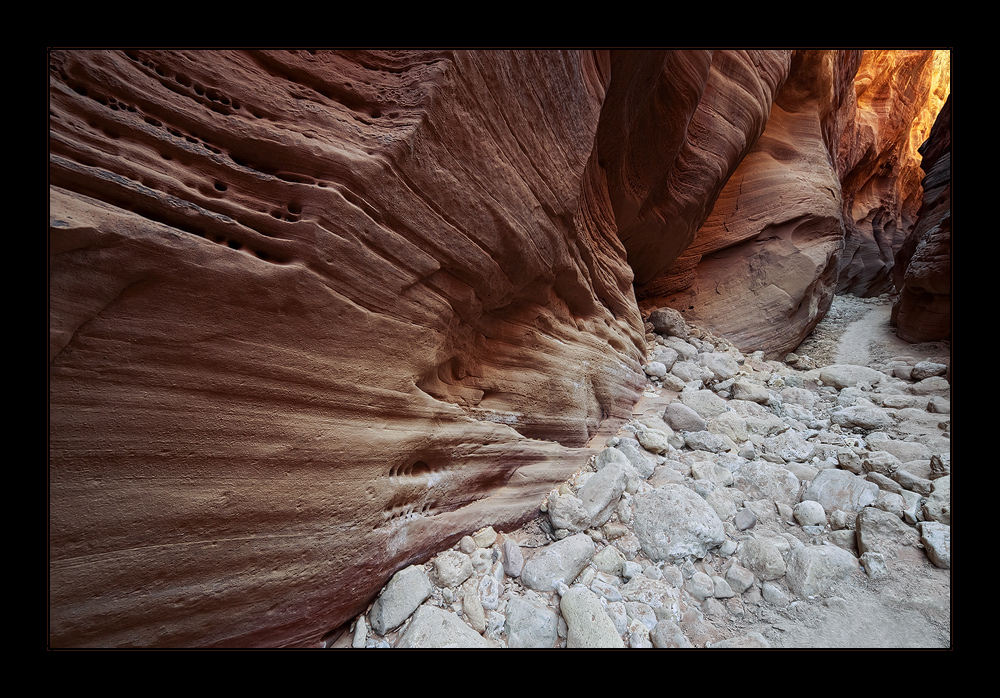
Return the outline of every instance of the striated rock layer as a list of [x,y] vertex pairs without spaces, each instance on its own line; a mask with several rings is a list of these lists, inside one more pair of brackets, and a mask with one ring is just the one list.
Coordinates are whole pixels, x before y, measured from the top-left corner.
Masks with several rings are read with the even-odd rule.
[[950,88],[950,52],[941,50],[866,50],[855,78],[855,87],[841,113],[845,123],[837,155],[837,167],[842,183],[845,242],[836,292],[865,296],[874,296],[892,290],[895,259],[906,236],[912,231],[922,197],[919,147],[925,140]]
[[951,339],[951,102],[950,95],[935,122],[928,140],[919,148],[923,157],[922,166],[926,174],[923,180],[923,202],[914,230],[903,244],[897,259],[894,276],[899,298],[893,309],[892,321],[900,338],[910,342],[923,342]]
[[665,303],[683,312],[688,320],[725,336],[743,351],[762,350],[777,357],[797,346],[822,317],[832,300],[843,236],[839,180],[834,165],[838,111],[850,91],[859,51],[796,51],[790,59],[787,76],[781,82],[763,132],[732,174],[693,242],[664,273],[639,291],[644,308]]
[[50,631],[52,646],[305,646],[358,615],[395,571],[422,560],[483,525],[515,527],[591,455],[590,441],[628,416],[643,387],[644,329],[640,308],[669,304],[745,350],[787,353],[819,322],[833,295],[844,238],[844,212],[867,200],[858,186],[846,207],[838,177],[861,52],[820,50],[466,51],[69,51],[50,52],[49,262],[50,278]]
[[531,514],[547,490],[583,464],[586,442],[606,418],[626,418],[641,389],[642,328],[623,248],[614,235],[607,184],[597,165],[588,166],[610,69],[608,55],[585,52],[56,51],[50,54],[50,629],[52,646],[269,646],[309,644],[358,613],[393,572],[484,524],[513,525]]

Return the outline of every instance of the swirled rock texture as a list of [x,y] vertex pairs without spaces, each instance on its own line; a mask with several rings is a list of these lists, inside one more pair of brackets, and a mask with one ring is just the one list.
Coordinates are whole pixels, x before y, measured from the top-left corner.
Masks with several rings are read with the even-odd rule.
[[590,444],[629,416],[644,386],[645,330],[640,306],[669,305],[745,350],[788,351],[821,319],[837,286],[846,210],[865,206],[866,194],[854,193],[847,209],[838,174],[868,161],[850,156],[838,170],[861,53],[829,50],[455,51],[344,51],[62,50],[49,52],[49,322],[50,641],[53,646],[302,646],[357,616],[393,575],[487,524],[505,530],[534,515],[545,495],[594,454]]
[[645,307],[667,304],[683,312],[687,320],[724,336],[744,351],[762,350],[775,357],[796,347],[827,311],[834,292],[843,233],[839,180],[834,165],[838,111],[852,87],[858,51],[795,51],[770,110],[765,129],[736,168],[694,240],[674,262],[672,266],[639,293]]
[[913,229],[922,196],[919,147],[927,137],[935,118],[948,94],[950,82],[950,52],[939,50],[870,50],[864,52],[855,80],[855,87],[842,111],[845,124],[837,155],[837,168],[842,182],[845,241],[836,292],[865,296],[874,296],[892,290],[895,259],[905,238]]
[[951,151],[951,102],[950,95],[935,122],[929,137],[919,150],[923,156],[922,165],[926,174],[923,180],[923,201],[914,230],[902,245],[894,272],[895,283],[900,295],[893,309],[892,321],[900,338],[913,343],[951,339],[951,333]]
[[533,513],[549,488],[583,465],[588,440],[606,418],[626,418],[641,390],[642,326],[623,249],[613,234],[604,175],[588,168],[609,72],[607,55],[582,52],[53,51],[50,55],[50,624],[52,646],[268,646],[309,644],[359,612],[393,572],[484,524],[512,525]]

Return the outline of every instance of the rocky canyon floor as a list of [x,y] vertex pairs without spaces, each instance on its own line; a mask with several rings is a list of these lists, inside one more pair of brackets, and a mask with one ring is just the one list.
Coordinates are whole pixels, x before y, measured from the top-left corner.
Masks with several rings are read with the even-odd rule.
[[951,361],[949,342],[912,345],[898,340],[889,324],[891,297],[865,299],[838,295],[824,320],[788,360],[766,362],[760,354],[741,354],[726,342],[690,327],[650,335],[646,369],[650,381],[629,422],[615,434],[601,434],[593,443],[594,457],[540,506],[538,517],[515,531],[482,530],[426,561],[398,572],[363,616],[325,639],[321,646],[339,648],[597,648],[948,649],[952,647],[950,545],[950,386],[942,374]]

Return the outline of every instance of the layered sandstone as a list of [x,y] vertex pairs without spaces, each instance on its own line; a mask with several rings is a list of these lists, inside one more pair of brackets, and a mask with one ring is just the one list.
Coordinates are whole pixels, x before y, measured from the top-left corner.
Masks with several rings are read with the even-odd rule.
[[268,646],[309,644],[358,614],[396,570],[423,559],[483,525],[512,527],[534,513],[545,494],[586,462],[593,438],[629,416],[644,383],[642,305],[670,304],[745,350],[789,351],[819,321],[835,289],[845,222],[837,158],[861,53],[853,51],[417,51],[53,51],[50,66],[50,627],[53,646]]
[[853,86],[859,51],[795,51],[774,102],[763,132],[732,174],[695,238],[668,270],[639,291],[645,306],[666,303],[684,313],[687,319],[727,338],[744,351],[762,350],[777,357],[797,346],[821,318],[832,301],[843,234],[839,181],[834,164],[839,110]]
[[899,337],[912,343],[951,339],[951,102],[950,95],[938,116],[928,139],[919,149],[923,157],[922,166],[926,174],[923,180],[923,201],[914,230],[904,242],[898,255],[894,276],[899,298],[893,309],[893,321]]
[[837,155],[837,167],[842,184],[845,242],[836,292],[865,296],[874,296],[892,290],[895,259],[905,238],[912,230],[921,201],[921,169],[918,149],[925,139],[949,92],[950,80],[950,51],[920,50],[866,50],[855,78],[855,88],[841,113],[845,124]]
[[607,189],[599,172],[585,178],[608,76],[607,56],[585,52],[60,51],[50,54],[50,546],[51,638],[54,646],[292,645],[310,643],[360,611],[392,572],[487,522],[503,528],[531,514],[549,488],[583,465],[587,440],[607,418],[625,418],[641,390],[642,327],[624,254],[608,223]]

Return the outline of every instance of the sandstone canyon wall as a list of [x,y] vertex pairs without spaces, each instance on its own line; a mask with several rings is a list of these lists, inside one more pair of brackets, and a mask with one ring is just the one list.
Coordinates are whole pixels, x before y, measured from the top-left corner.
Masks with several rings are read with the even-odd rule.
[[842,183],[845,242],[836,292],[872,297],[892,290],[895,259],[905,238],[912,231],[922,199],[920,155],[919,150],[950,91],[950,52],[943,50],[873,50],[864,52],[850,99],[842,110],[845,124],[837,155],[837,169]]
[[68,51],[50,53],[50,564],[52,640],[57,646],[284,645],[307,643],[357,613],[394,570],[486,523],[503,526],[528,516],[551,486],[581,466],[581,448],[604,418],[628,416],[641,388],[642,327],[620,243],[600,229],[602,194],[581,186],[608,77],[590,52],[171,52]]
[[774,358],[797,346],[828,309],[836,282],[843,231],[839,182],[834,164],[838,111],[852,89],[860,51],[802,51],[794,53],[761,135],[735,169],[693,241],[663,274],[637,289],[645,308],[667,304],[683,312],[689,320],[724,335],[742,350],[763,350]]
[[739,346],[788,352],[820,320],[836,286],[845,225],[836,157],[861,53],[852,51],[68,51],[49,53],[50,489],[50,635],[53,646],[306,646],[359,613],[396,569],[426,557],[482,525],[513,526],[534,513],[546,492],[584,464],[599,428],[628,417],[643,385],[644,331],[640,307],[668,300]]
[[913,231],[900,248],[894,273],[895,285],[899,292],[899,298],[893,308],[893,320],[899,337],[913,343],[951,339],[951,100],[950,95],[935,122],[929,137],[920,149],[924,172],[922,205]]

